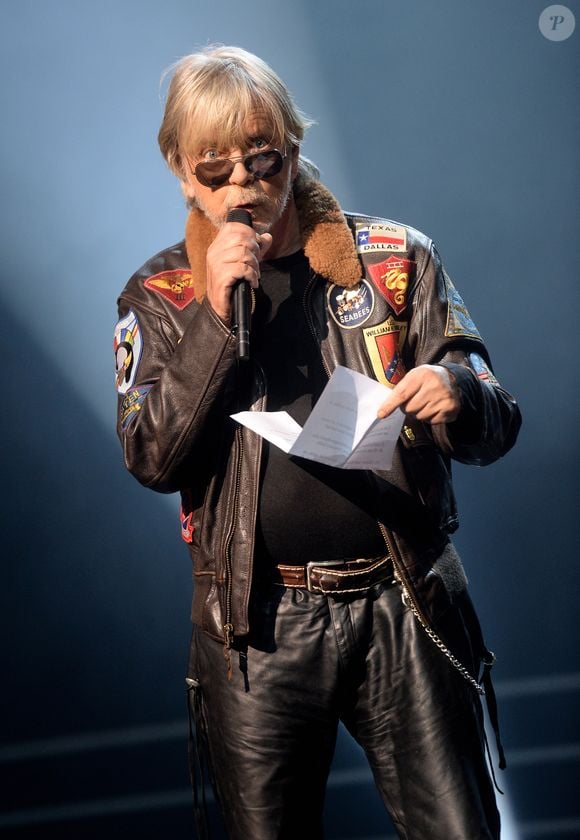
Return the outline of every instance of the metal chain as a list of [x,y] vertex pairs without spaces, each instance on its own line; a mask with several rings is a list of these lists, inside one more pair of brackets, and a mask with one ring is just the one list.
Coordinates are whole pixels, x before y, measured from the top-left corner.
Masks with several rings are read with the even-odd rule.
[[427,635],[436,646],[445,656],[466,681],[481,695],[485,695],[485,691],[482,685],[472,676],[464,665],[458,660],[432,628],[425,623],[408,594],[407,588],[403,582],[399,580],[402,590],[402,600],[405,606],[409,608],[417,619]]

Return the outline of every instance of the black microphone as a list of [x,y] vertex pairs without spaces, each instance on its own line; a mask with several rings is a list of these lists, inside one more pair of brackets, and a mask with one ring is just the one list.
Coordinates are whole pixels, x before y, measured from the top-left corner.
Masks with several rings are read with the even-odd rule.
[[[232,316],[233,326],[237,328],[237,359],[244,361],[250,360],[250,353],[249,330],[251,313],[250,308],[250,295],[247,281],[243,279],[238,279],[234,288],[232,307]],[[251,213],[243,208],[234,208],[228,212],[226,222],[236,222],[253,227]]]

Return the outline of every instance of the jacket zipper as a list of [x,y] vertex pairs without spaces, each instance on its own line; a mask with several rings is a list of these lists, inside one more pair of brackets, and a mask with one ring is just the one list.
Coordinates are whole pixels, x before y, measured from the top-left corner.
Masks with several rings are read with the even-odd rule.
[[241,474],[243,455],[243,439],[241,427],[238,427],[235,433],[238,455],[234,488],[233,511],[230,528],[227,536],[225,556],[225,621],[223,626],[224,644],[224,656],[226,664],[228,682],[232,677],[231,649],[234,637],[234,627],[232,621],[232,560],[231,549],[237,516],[238,499],[241,481]]
[[[223,625],[224,651],[228,680],[231,680],[233,672],[231,658],[231,651],[234,639],[234,627],[232,619],[232,593],[233,587],[232,548],[233,538],[237,519],[238,503],[240,491],[244,448],[243,429],[239,425],[235,432],[235,436],[237,451],[237,460],[233,501],[233,513],[229,530],[226,538],[225,559],[225,621]],[[252,300],[256,297],[252,288]]]
[[331,372],[325,360],[318,341],[314,325],[308,306],[307,298],[308,298],[316,280],[316,276],[313,272],[304,292],[302,303],[307,323],[315,344],[315,346],[319,348],[320,356],[323,367],[328,379],[331,377]]
[[[480,694],[485,694],[484,688],[469,672],[445,644],[432,628],[413,594],[402,565],[398,560],[386,528],[381,521],[376,521],[380,530],[387,549],[387,555],[393,564],[394,576],[401,589],[401,595],[403,603],[413,614],[431,640],[446,657],[452,665],[473,688]],[[313,321],[308,308],[307,300],[317,276],[312,275],[303,295],[303,305],[307,322],[315,343],[319,346]],[[330,379],[331,373],[321,350],[321,360],[326,374]]]

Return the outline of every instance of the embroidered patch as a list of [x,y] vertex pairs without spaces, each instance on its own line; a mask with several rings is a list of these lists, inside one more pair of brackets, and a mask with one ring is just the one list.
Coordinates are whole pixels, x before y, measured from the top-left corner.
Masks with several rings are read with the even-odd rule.
[[370,284],[365,280],[361,280],[358,286],[348,289],[334,284],[330,286],[327,295],[328,308],[335,322],[345,329],[351,329],[359,326],[367,321],[372,313],[374,306],[374,293]]
[[386,322],[363,330],[365,343],[375,376],[383,384],[393,387],[402,379],[406,372],[402,360],[402,349],[407,333],[407,323],[396,321],[390,316]]
[[130,422],[139,411],[140,411],[145,398],[151,389],[152,385],[138,386],[127,391],[121,405],[121,424],[123,429],[127,428]]
[[445,335],[449,337],[462,336],[473,338],[482,341],[482,339],[463,301],[446,272],[444,271],[448,309],[447,322],[445,331]]
[[472,352],[469,356],[469,360],[476,374],[482,381],[486,381],[493,385],[499,385],[498,381],[493,373],[482,357],[478,354]]
[[183,540],[187,543],[192,543],[194,530],[193,521],[193,510],[186,515],[182,507],[180,507],[181,534]]
[[394,251],[401,252],[407,250],[406,231],[405,227],[399,225],[382,223],[373,223],[365,226],[357,225],[356,230],[356,244],[358,253],[368,253],[384,251]]
[[407,301],[407,293],[410,275],[414,262],[409,260],[392,255],[383,262],[367,266],[370,275],[379,291],[387,301],[396,314],[400,315],[405,309]]
[[160,273],[150,277],[143,283],[145,287],[161,295],[181,311],[195,298],[192,275],[189,271],[177,269]]
[[137,317],[133,310],[129,310],[128,314],[117,323],[114,336],[114,351],[116,363],[116,385],[119,393],[125,394],[134,382],[142,350],[142,339]]

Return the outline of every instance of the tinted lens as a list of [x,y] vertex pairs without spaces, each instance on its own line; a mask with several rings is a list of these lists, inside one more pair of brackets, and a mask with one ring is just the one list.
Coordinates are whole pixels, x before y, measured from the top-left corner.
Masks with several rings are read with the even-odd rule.
[[283,158],[279,151],[275,150],[254,154],[247,157],[244,162],[247,170],[258,179],[266,179],[275,175],[281,170],[283,163]]
[[242,158],[228,159],[224,158],[211,161],[205,161],[196,165],[195,172],[197,178],[204,186],[215,187],[220,186],[227,182],[233,172],[236,161],[242,160],[247,171],[258,179],[266,179],[273,176],[279,172],[283,165],[283,158],[279,150],[270,150],[265,152],[253,153]]
[[223,185],[228,180],[234,169],[234,164],[228,159],[219,159],[214,161],[208,161],[197,164],[195,168],[195,173],[197,178],[203,185],[211,187]]

